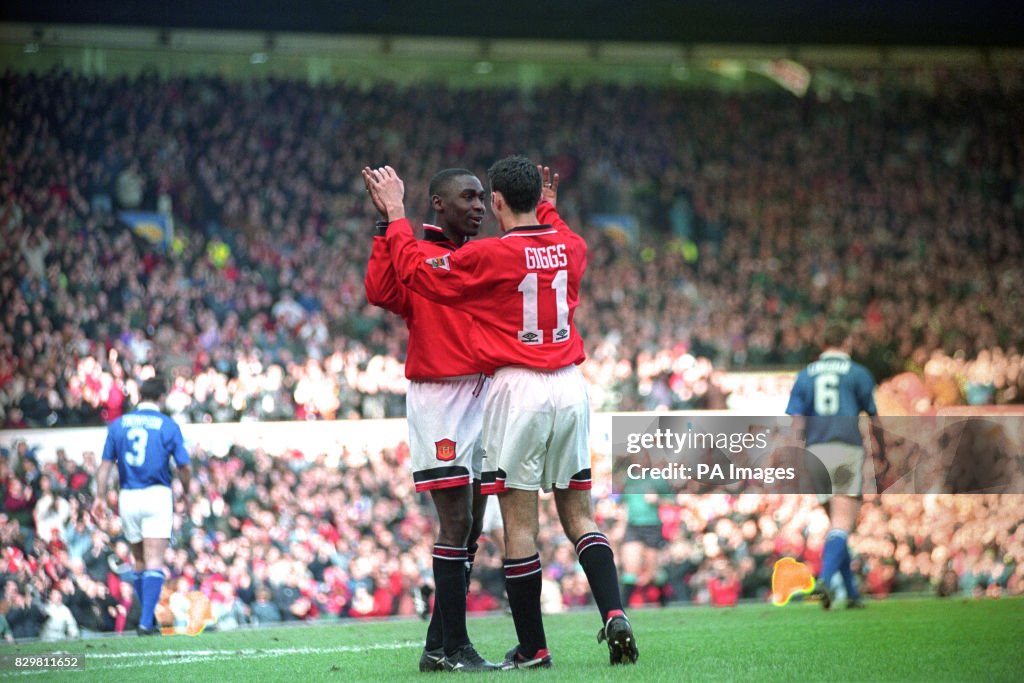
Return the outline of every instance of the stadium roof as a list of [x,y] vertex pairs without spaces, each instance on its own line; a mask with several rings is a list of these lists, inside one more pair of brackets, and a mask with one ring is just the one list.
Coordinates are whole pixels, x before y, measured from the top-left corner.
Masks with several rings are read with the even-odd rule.
[[515,0],[514,4],[471,0],[378,0],[369,2],[314,0],[286,3],[275,0],[183,0],[143,3],[120,0],[6,0],[0,7],[0,21],[8,22],[253,30],[386,35],[407,35],[568,40],[610,40],[636,42],[888,45],[977,46],[1024,46],[1024,17],[1019,2],[944,0],[637,0]]

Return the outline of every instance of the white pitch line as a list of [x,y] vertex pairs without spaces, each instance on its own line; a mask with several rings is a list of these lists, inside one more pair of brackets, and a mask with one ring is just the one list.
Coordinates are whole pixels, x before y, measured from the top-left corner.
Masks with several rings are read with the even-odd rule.
[[[323,648],[307,647],[252,649],[190,650],[168,650],[137,652],[103,653],[84,653],[86,661],[85,668],[64,671],[69,674],[101,670],[127,669],[145,667],[191,664],[230,659],[238,657],[255,658],[269,658],[290,655],[351,653],[373,650],[395,650],[419,646],[415,643],[407,641],[403,642],[327,647]],[[37,669],[15,672],[23,675],[46,674],[54,674],[54,669]],[[131,658],[137,661],[119,662],[113,661],[95,665],[91,662],[96,659],[123,659]],[[155,657],[169,658],[152,661]]]
[[322,648],[310,647],[245,648],[210,650],[193,650],[189,649],[129,652],[98,653],[88,652],[82,653],[87,660],[125,658],[153,657],[210,656],[254,656],[258,655],[273,656],[291,654],[318,654],[356,652],[371,650],[391,650],[415,646],[413,641],[402,642],[339,646]]

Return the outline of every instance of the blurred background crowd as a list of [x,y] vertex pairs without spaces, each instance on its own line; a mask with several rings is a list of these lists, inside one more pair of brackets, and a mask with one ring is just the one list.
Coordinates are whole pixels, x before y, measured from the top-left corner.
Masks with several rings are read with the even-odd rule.
[[[796,98],[780,91],[733,94],[612,85],[457,92],[428,86],[359,88],[273,79],[239,82],[210,77],[96,79],[63,72],[0,75],[0,424],[7,428],[105,424],[136,404],[139,382],[157,372],[172,379],[165,410],[184,422],[372,418],[404,415],[403,321],[366,304],[362,283],[374,217],[357,172],[366,163],[389,162],[405,177],[413,219],[429,220],[425,186],[436,170],[458,164],[479,174],[505,153],[522,152],[560,172],[559,210],[591,245],[586,294],[576,316],[589,352],[584,368],[595,410],[725,408],[731,370],[796,367],[813,357],[826,318],[845,319],[856,329],[856,355],[881,379],[888,413],[923,413],[946,405],[1024,403],[1019,314],[1024,308],[1024,143],[1019,123],[1024,70],[959,71],[941,74],[862,71],[847,75],[864,86],[851,98]],[[433,512],[412,487],[400,434],[382,453],[343,452],[336,467],[321,454],[234,450],[224,459],[197,451],[192,508],[180,511],[169,566],[165,619],[188,622],[189,596],[203,595],[217,628],[270,621],[417,613],[429,584]],[[88,515],[97,454],[76,452],[40,466],[25,443],[0,458],[3,637],[61,637],[134,628],[138,608],[129,583],[119,579],[129,555],[117,525],[99,530]],[[740,598],[766,599],[774,558],[794,556],[816,567],[828,520],[813,498],[796,496],[615,496],[595,491],[601,525],[613,540],[630,604],[733,604]],[[995,595],[1024,593],[1024,505],[1019,496],[885,496],[867,501],[853,542],[866,592],[876,597],[903,590]],[[546,611],[585,604],[586,582],[545,498],[542,531]],[[487,535],[478,552],[469,601],[472,610],[500,609],[504,595],[499,544]],[[126,229],[124,210],[162,211],[173,218],[174,239],[159,245]]]
[[[1024,305],[1024,183],[1019,108],[1024,71],[953,71],[930,80],[897,71],[850,75],[873,84],[874,95],[827,99],[774,92],[735,94],[608,85],[456,93],[434,88],[319,86],[284,80],[234,82],[211,77],[95,79],[63,72],[0,76],[0,295],[4,302],[0,340],[0,420],[5,427],[101,424],[135,401],[138,382],[156,370],[174,379],[169,410],[187,422],[401,416],[404,412],[404,325],[398,318],[367,305],[361,284],[374,217],[357,172],[365,163],[392,161],[407,180],[413,218],[427,220],[426,183],[438,169],[458,163],[482,175],[493,160],[517,150],[556,168],[562,177],[558,209],[592,246],[586,296],[576,318],[585,338],[595,409],[724,408],[729,393],[728,370],[796,366],[814,356],[825,317],[846,319],[857,328],[856,352],[881,380],[907,370],[927,382],[926,405],[1022,402],[1020,311]],[[160,247],[130,232],[118,218],[124,210],[163,211],[174,219],[174,240]],[[636,232],[602,229],[601,217],[626,215],[644,227]]]
[[[400,442],[378,454],[345,452],[336,466],[298,452],[272,453],[235,448],[223,459],[195,451],[191,509],[179,507],[173,539],[165,560],[171,577],[165,586],[164,624],[190,628],[190,611],[201,599],[206,624],[221,629],[279,621],[412,615],[429,603],[434,518],[428,496],[416,493],[407,472],[408,449]],[[782,557],[799,558],[817,572],[829,520],[812,495],[612,495],[603,482],[595,492],[598,522],[607,532],[622,567],[623,590],[631,606],[688,603],[730,606],[742,599],[768,600],[773,562]],[[2,608],[10,637],[60,638],[135,629],[139,608],[130,583],[119,577],[130,568],[129,551],[117,521],[99,529],[89,513],[97,456],[85,451],[80,465],[62,452],[56,462],[40,466],[23,441],[0,460],[0,479],[5,493],[0,520]],[[859,578],[867,595],[878,598],[901,591],[993,597],[1024,594],[1024,497],[1017,495],[885,495],[868,499],[852,542]],[[590,604],[588,585],[569,541],[563,535],[550,497],[543,495],[540,544],[544,571],[543,605],[548,614]],[[505,599],[500,539],[491,529],[480,539],[467,607],[474,612],[502,609]]]

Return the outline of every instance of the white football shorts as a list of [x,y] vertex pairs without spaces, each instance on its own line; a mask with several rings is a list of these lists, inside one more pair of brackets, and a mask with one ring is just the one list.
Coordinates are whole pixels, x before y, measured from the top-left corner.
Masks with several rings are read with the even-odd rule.
[[171,488],[163,485],[154,485],[140,489],[122,489],[119,493],[119,512],[125,537],[131,544],[140,542],[145,538],[170,539],[173,526],[173,501]]
[[591,470],[589,446],[589,400],[585,381],[578,367],[573,364],[552,372],[520,367],[505,367],[496,371],[485,405],[483,433],[485,456],[482,490],[486,493],[500,493],[509,488],[528,490],[575,489],[589,490],[591,486]]
[[466,376],[427,381],[417,380],[410,382],[406,399],[412,471],[416,490],[420,492],[436,489],[467,485],[481,477],[483,450],[481,439],[484,404],[491,378],[482,375]]
[[822,462],[829,474],[832,484],[831,494],[818,494],[818,500],[822,503],[827,501],[834,495],[842,495],[856,498],[863,495],[863,474],[865,451],[863,447],[841,442],[827,442],[810,445],[806,448]]

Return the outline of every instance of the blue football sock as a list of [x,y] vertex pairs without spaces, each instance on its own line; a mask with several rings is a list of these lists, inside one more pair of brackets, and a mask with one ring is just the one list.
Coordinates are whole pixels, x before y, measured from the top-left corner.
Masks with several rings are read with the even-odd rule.
[[143,585],[143,572],[132,572],[125,577],[132,582],[135,593],[135,599],[141,603],[142,599]]
[[140,627],[147,629],[151,629],[154,625],[154,616],[155,608],[159,600],[165,576],[162,570],[148,570],[143,573],[142,582]]
[[839,570],[846,590],[848,600],[851,601],[859,600],[860,596],[853,573],[851,565],[852,559],[848,546],[844,542],[844,554],[839,566]]
[[843,558],[847,556],[846,545],[847,533],[839,529],[832,529],[827,536],[823,554],[821,571],[819,577],[819,582],[827,589],[835,573],[843,563]]

